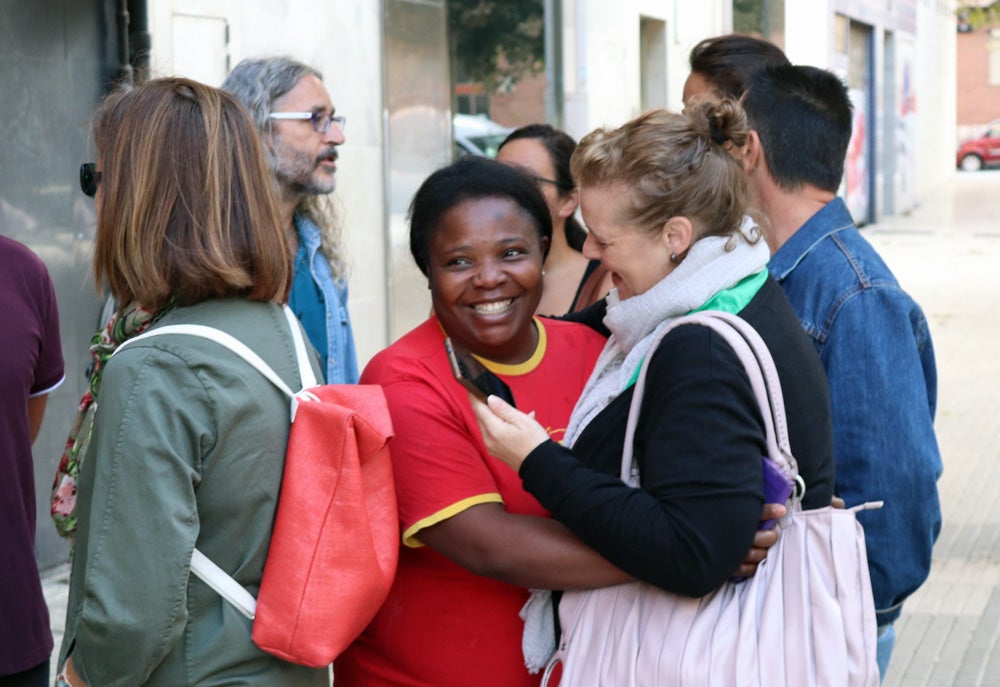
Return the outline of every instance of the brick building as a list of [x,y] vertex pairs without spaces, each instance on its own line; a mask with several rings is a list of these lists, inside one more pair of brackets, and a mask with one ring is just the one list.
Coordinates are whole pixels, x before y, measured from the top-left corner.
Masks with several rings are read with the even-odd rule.
[[975,28],[959,19],[956,43],[956,67],[957,105],[956,114],[957,136],[959,141],[975,135],[989,122],[1000,117],[1000,22],[994,22],[986,26]]

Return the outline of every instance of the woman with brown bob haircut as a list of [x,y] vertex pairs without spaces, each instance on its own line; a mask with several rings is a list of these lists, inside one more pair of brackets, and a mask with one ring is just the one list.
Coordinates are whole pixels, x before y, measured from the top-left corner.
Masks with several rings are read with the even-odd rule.
[[213,341],[174,333],[137,340],[110,356],[125,341],[144,331],[178,324],[214,326],[245,343],[270,365],[289,387],[299,388],[297,365],[281,303],[289,289],[291,260],[255,127],[241,105],[227,93],[184,78],[159,79],[109,96],[97,111],[93,126],[99,162],[81,168],[82,190],[95,198],[98,221],[94,265],[98,285],[105,279],[120,308],[94,346],[97,365],[77,437],[90,440],[78,458],[78,496],[70,520],[78,523],[64,639],[59,662],[66,684],[107,686],[229,684],[295,686],[328,685],[328,672],[291,664],[258,649],[251,641],[249,621],[189,571],[195,547],[255,595],[259,588],[277,502],[290,423],[287,398],[247,363]]

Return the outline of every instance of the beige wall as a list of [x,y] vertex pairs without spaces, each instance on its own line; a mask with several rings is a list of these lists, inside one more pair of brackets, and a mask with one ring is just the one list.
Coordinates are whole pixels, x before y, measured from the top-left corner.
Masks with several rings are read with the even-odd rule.
[[727,0],[711,0],[699,3],[681,1],[627,0],[611,3],[600,0],[563,0],[564,81],[566,129],[577,138],[598,126],[618,126],[641,112],[641,85],[643,69],[639,43],[641,18],[649,18],[665,22],[665,63],[655,67],[666,72],[666,93],[662,99],[670,109],[680,109],[684,82],[688,74],[687,58],[691,47],[703,38],[728,31],[732,22],[731,3]]

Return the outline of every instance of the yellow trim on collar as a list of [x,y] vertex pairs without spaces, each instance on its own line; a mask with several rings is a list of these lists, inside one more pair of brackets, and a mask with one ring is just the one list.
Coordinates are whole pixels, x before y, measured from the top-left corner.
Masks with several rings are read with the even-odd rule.
[[493,373],[513,376],[526,374],[534,370],[541,362],[544,357],[547,346],[547,334],[543,323],[538,317],[532,317],[538,334],[538,342],[535,351],[525,362],[514,364],[504,364],[474,355],[481,362]]
[[497,493],[488,493],[466,498],[416,522],[404,531],[402,537],[402,542],[406,547],[417,548],[425,545],[415,536],[418,532],[444,521],[473,506],[485,503],[503,503],[502,497]]

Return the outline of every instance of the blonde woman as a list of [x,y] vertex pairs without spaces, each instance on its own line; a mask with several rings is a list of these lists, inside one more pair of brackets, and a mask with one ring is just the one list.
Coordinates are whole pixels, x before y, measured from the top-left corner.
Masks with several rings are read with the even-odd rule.
[[[649,348],[658,332],[675,319],[692,311],[714,309],[738,314],[760,332],[775,358],[785,395],[792,448],[807,486],[805,508],[827,506],[832,496],[833,471],[829,400],[821,364],[777,283],[766,272],[769,250],[754,226],[743,221],[747,206],[747,177],[727,149],[742,146],[748,134],[745,115],[735,100],[696,103],[682,115],[652,110],[616,129],[595,131],[582,140],[572,159],[572,172],[580,187],[582,214],[589,231],[584,253],[609,269],[614,284],[604,322],[612,333],[572,414],[563,443],[553,442],[530,416],[494,398],[474,405],[489,451],[519,472],[523,486],[559,521],[613,564],[639,579],[671,592],[698,597],[716,589],[731,575],[753,539],[764,500],[761,459],[765,451],[763,423],[743,368],[733,351],[708,328],[679,326],[654,349]],[[650,363],[634,448],[642,485],[632,488],[618,479],[635,374],[645,357]]]

